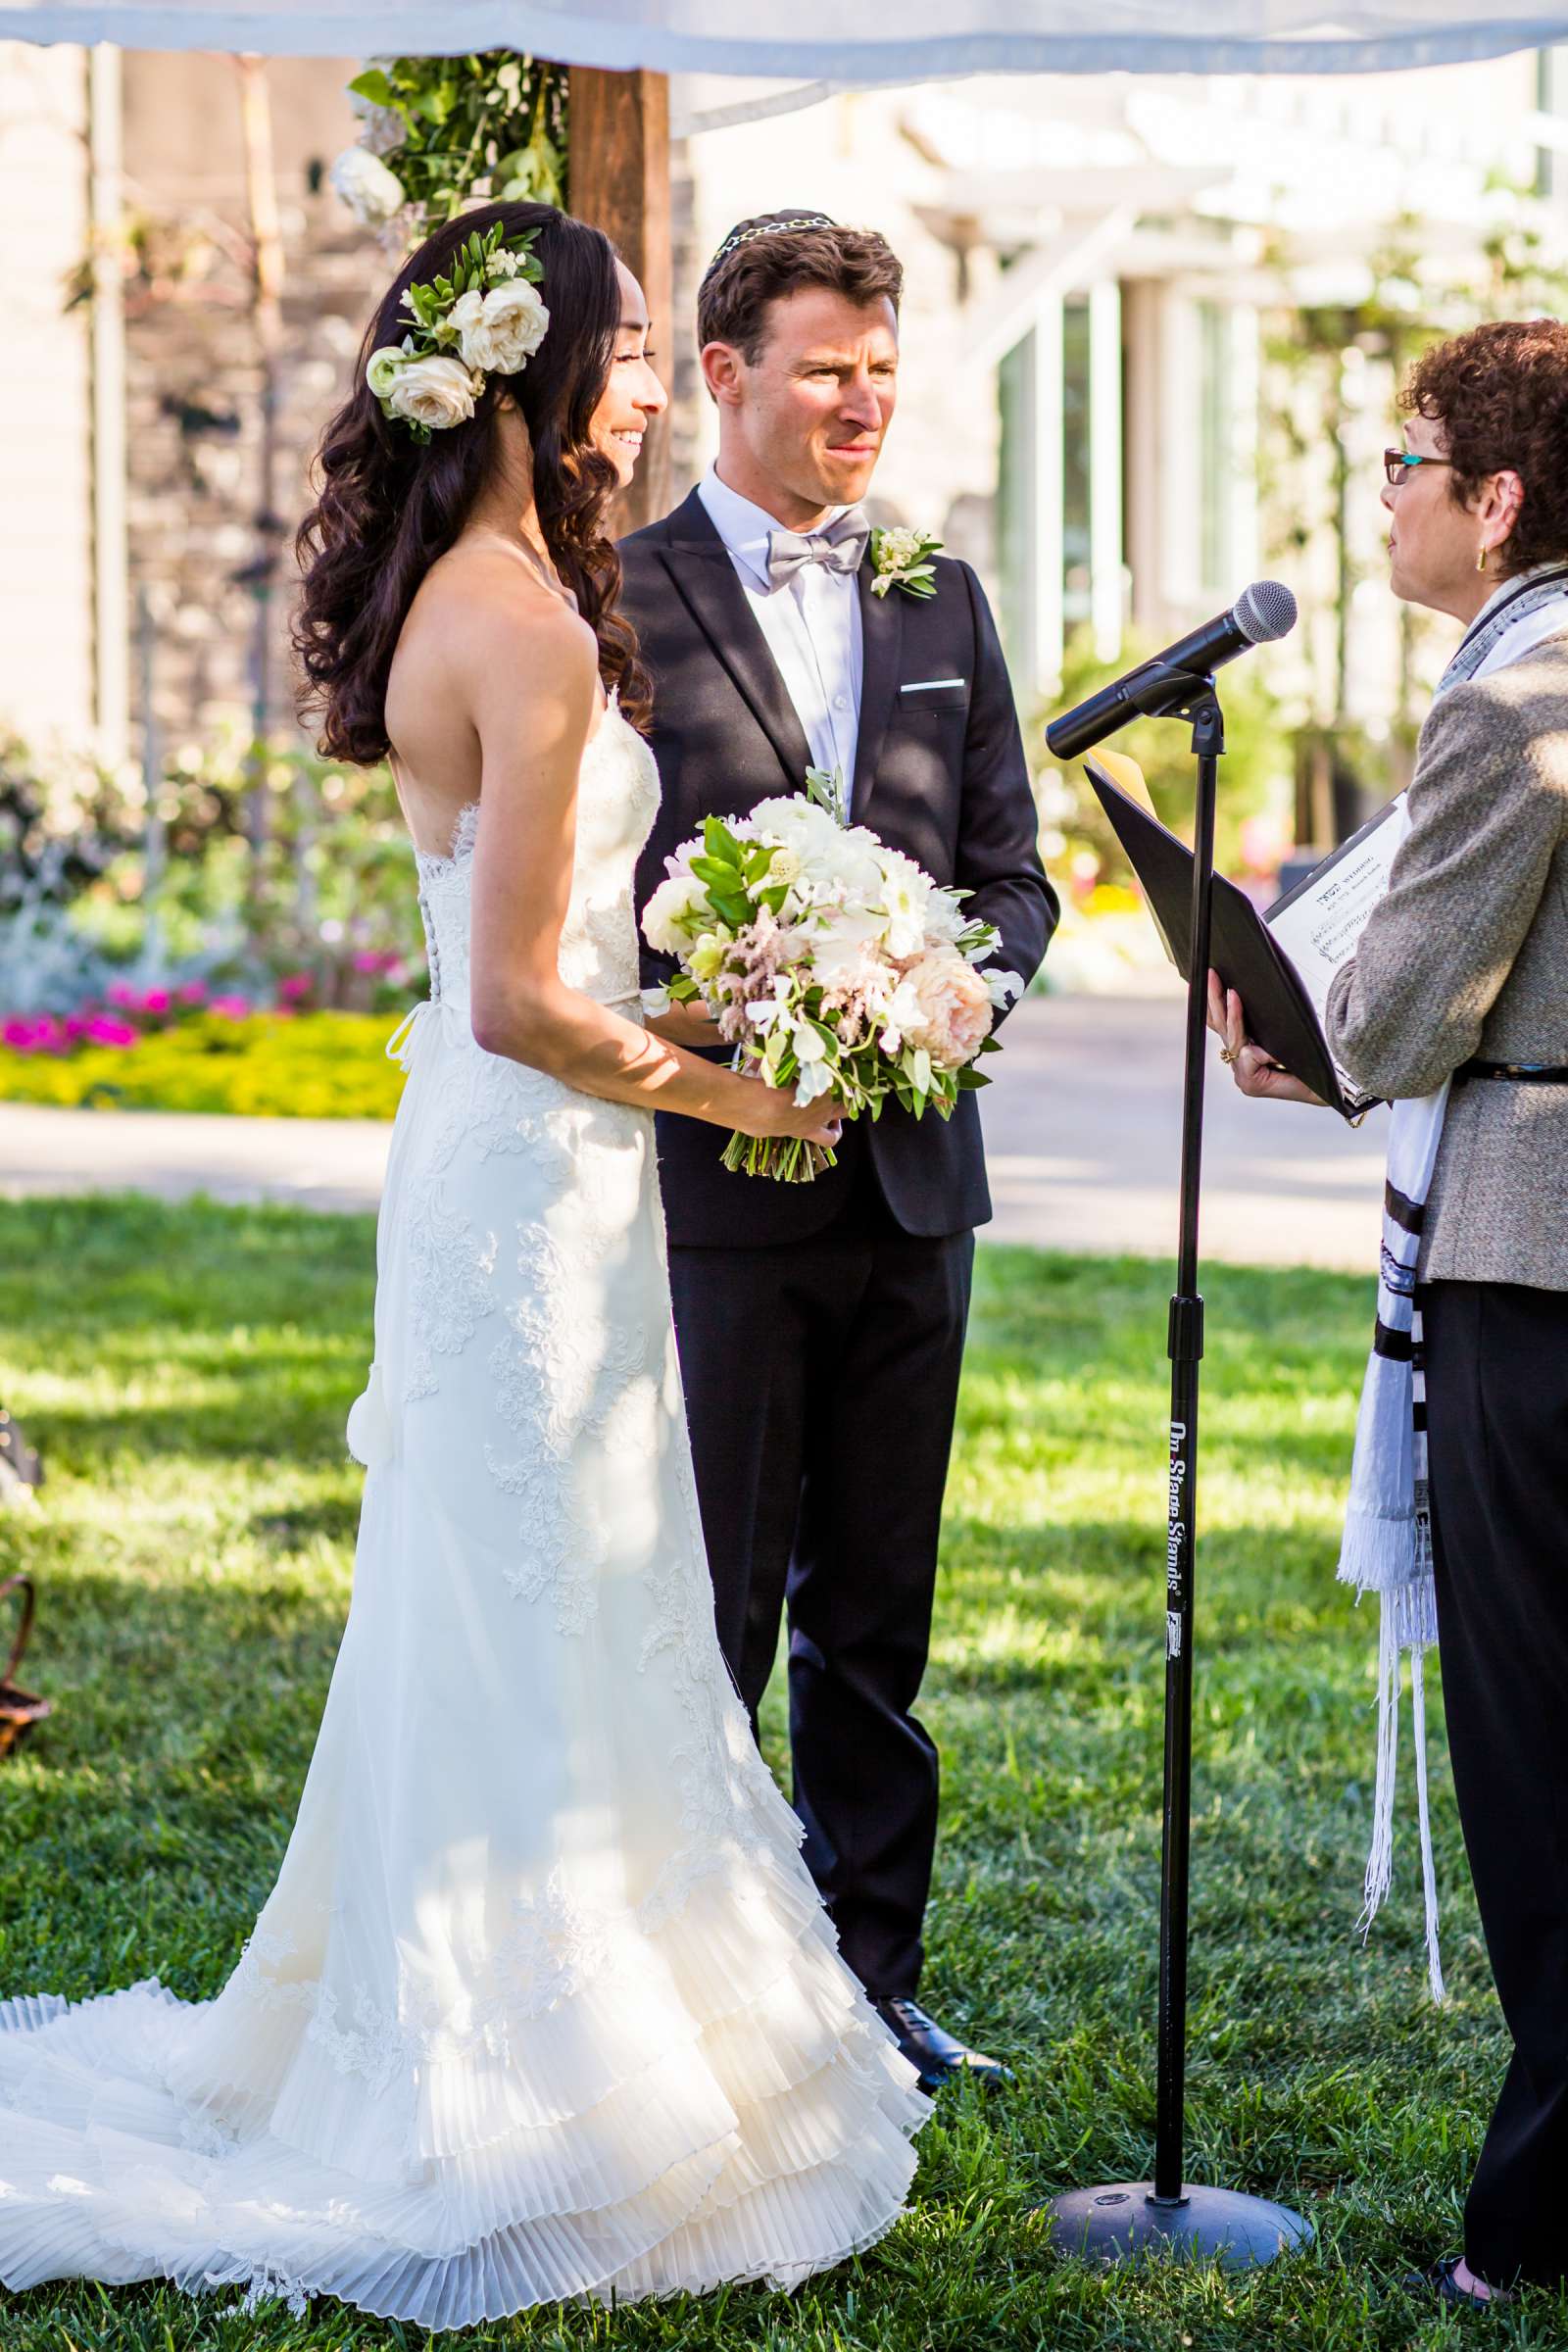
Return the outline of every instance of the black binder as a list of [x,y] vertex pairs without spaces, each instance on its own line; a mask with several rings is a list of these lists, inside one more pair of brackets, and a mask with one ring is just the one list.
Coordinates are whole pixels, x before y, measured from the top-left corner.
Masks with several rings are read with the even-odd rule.
[[[1315,1009],[1296,967],[1249,898],[1225,877],[1215,874],[1212,886],[1211,964],[1225,986],[1241,995],[1250,1036],[1267,1054],[1350,1120],[1380,1098],[1359,1094],[1337,1068]],[[1091,757],[1084,762],[1087,774],[1144,889],[1151,913],[1168,955],[1185,980],[1189,976],[1193,877],[1193,852],[1114,782],[1103,766]]]

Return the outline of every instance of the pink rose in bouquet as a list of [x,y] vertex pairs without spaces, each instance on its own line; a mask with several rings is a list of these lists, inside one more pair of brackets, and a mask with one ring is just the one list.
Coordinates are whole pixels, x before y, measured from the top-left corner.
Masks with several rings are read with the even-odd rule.
[[906,1024],[905,1034],[913,1045],[927,1049],[934,1063],[944,1070],[960,1070],[976,1057],[990,1033],[995,1008],[988,983],[968,961],[952,950],[921,956],[906,970],[902,985],[911,993],[919,1007],[918,1016]]

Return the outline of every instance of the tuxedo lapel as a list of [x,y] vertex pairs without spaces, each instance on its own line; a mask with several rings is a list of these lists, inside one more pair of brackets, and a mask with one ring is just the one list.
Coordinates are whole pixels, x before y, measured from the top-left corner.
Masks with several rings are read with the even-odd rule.
[[674,586],[752,710],[782,763],[790,792],[803,790],[811,756],[802,724],[722,540],[695,490],[667,519],[665,540],[660,552]]
[[874,792],[876,771],[899,688],[903,624],[902,592],[896,589],[883,596],[873,595],[871,585],[876,573],[868,552],[856,577],[861,616],[862,680],[851,811],[856,822],[868,822],[866,808]]

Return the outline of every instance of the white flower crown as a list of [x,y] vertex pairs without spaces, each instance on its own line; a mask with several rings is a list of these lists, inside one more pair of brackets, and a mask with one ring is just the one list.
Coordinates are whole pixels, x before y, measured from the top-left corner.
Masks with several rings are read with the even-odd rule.
[[403,305],[416,322],[400,346],[382,346],[370,354],[365,380],[389,419],[407,424],[416,440],[428,443],[432,433],[470,419],[489,373],[518,374],[544,340],[551,318],[536,288],[543,271],[532,251],[536,230],[508,237],[500,220],[481,235],[474,231],[454,258],[449,274],[407,288]]

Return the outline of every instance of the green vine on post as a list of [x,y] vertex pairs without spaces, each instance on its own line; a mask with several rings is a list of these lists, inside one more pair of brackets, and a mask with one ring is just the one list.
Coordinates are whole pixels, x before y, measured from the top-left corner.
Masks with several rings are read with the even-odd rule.
[[567,196],[567,69],[515,52],[502,50],[452,57],[397,57],[372,60],[348,87],[363,126],[358,144],[339,156],[330,172],[333,187],[365,225],[376,229],[389,247],[405,251],[466,209],[495,200],[532,199],[564,207]]

